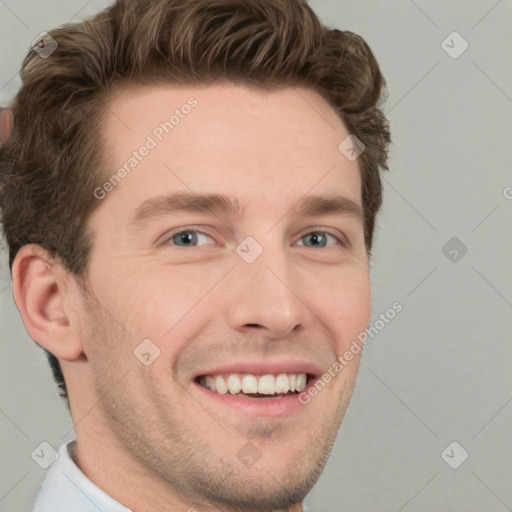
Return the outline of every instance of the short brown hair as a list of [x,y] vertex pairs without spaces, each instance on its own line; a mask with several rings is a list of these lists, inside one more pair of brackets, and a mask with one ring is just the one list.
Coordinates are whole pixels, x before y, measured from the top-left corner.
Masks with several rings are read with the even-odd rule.
[[[48,32],[59,46],[45,59],[31,49],[22,64],[22,86],[13,103],[16,129],[12,142],[0,149],[0,209],[5,237],[9,246],[9,267],[21,246],[31,243],[40,244],[81,282],[86,278],[92,243],[87,221],[99,203],[92,191],[102,183],[102,144],[99,127],[109,98],[115,86],[131,84],[150,85],[159,82],[193,85],[225,80],[267,89],[298,86],[312,89],[319,93],[339,115],[350,133],[364,143],[366,149],[359,157],[361,177],[366,249],[370,258],[375,219],[382,202],[380,170],[387,169],[388,146],[391,141],[387,119],[379,108],[386,94],[385,82],[373,53],[363,38],[351,32],[326,28],[304,0],[118,0],[115,4],[88,20],[63,26]],[[58,359],[48,352],[49,361],[64,398],[68,396]]]

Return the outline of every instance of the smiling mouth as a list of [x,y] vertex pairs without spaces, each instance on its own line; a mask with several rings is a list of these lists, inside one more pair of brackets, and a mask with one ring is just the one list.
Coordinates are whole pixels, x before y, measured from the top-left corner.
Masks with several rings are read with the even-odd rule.
[[229,374],[203,375],[199,376],[194,380],[201,386],[211,391],[222,395],[229,394],[242,397],[244,396],[263,399],[274,398],[297,395],[305,389],[313,376],[306,373],[287,373],[256,375],[249,373],[234,373]]

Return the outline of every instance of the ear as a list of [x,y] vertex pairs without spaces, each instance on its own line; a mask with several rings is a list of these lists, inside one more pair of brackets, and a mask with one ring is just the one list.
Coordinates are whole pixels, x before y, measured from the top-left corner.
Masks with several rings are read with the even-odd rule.
[[70,278],[68,272],[50,256],[46,250],[37,244],[27,244],[18,251],[12,266],[14,300],[21,315],[26,329],[30,337],[40,345],[60,359],[72,361],[83,357],[83,350],[76,324],[73,320],[73,313],[71,309],[74,299],[70,295],[75,288],[70,287]]

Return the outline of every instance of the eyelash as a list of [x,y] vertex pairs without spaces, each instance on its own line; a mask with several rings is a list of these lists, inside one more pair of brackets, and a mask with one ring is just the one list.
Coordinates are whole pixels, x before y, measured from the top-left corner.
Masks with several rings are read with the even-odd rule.
[[[192,229],[182,229],[179,231],[173,233],[164,240],[162,244],[169,244],[174,246],[181,250],[188,251],[198,248],[196,247],[198,246],[186,247],[179,246],[171,242],[174,237],[183,233],[196,233],[204,235],[210,238],[213,238],[209,234],[199,230],[190,228]],[[301,240],[305,237],[312,234],[323,234],[332,236],[338,243],[342,247],[347,247],[348,245],[342,238],[328,231],[323,230],[319,229],[313,229],[313,230],[303,235],[299,240]],[[320,248],[321,249],[326,249],[330,247]]]

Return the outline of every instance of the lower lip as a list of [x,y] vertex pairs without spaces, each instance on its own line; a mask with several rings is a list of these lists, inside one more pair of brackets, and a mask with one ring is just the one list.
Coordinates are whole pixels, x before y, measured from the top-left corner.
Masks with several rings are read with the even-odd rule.
[[[223,394],[214,392],[202,386],[194,380],[194,384],[202,395],[220,405],[234,409],[250,416],[269,417],[279,417],[288,416],[293,413],[297,413],[304,409],[305,405],[300,402],[298,398],[300,394],[286,395],[276,398],[256,398],[245,396],[233,395],[229,393]],[[307,393],[309,387],[314,385],[314,379],[311,379],[306,388],[300,393]]]

